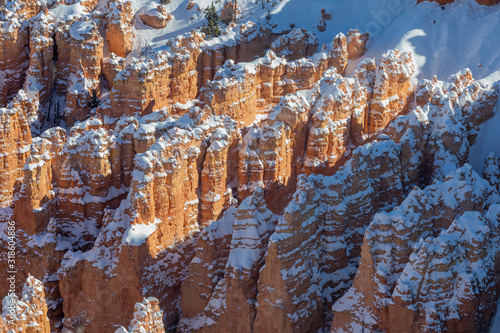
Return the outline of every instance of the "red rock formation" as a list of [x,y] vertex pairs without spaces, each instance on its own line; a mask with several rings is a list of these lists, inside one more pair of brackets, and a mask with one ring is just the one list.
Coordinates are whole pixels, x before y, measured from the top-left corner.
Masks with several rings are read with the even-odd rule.
[[[292,189],[295,182],[295,177],[299,174],[302,163],[306,138],[306,128],[309,119],[310,105],[301,95],[291,95],[282,99],[280,103],[276,108],[276,117],[272,118],[261,127],[251,127],[243,139],[244,145],[239,152],[240,161],[238,183],[238,197],[240,201],[251,195],[258,186],[263,187],[270,191],[269,197],[282,198]],[[277,201],[269,204],[273,211],[283,209],[283,202]]]
[[239,6],[237,0],[226,0],[224,3],[219,15],[221,21],[225,23],[234,22],[235,22],[238,17],[240,14]]
[[[493,205],[487,211],[484,204],[492,190],[486,181],[480,179],[469,165],[451,175],[442,183],[433,184],[423,191],[415,188],[401,206],[389,213],[376,215],[368,229],[363,243],[360,265],[352,288],[333,306],[334,314],[332,331],[355,330],[361,325],[371,331],[379,329],[390,332],[418,332],[423,330],[436,332],[444,330],[470,332],[475,331],[488,324],[498,292],[493,272],[499,270],[492,259],[495,253],[487,250],[498,242],[499,205]],[[489,312],[478,311],[479,299]],[[479,269],[474,268],[478,260],[487,264]],[[454,201],[447,201],[449,193],[453,194]],[[468,193],[464,197],[458,193]]]
[[50,219],[56,215],[55,189],[53,185],[55,181],[53,177],[58,175],[62,159],[63,147],[66,142],[66,132],[60,128],[55,128],[45,132],[41,136],[34,139],[31,145],[30,154],[23,169],[24,175],[23,183],[19,192],[19,196],[15,202],[13,219],[19,222],[19,228],[31,235],[46,229]]
[[178,102],[184,103],[195,99],[198,92],[198,73],[195,71],[197,67],[197,59],[201,51],[198,46],[203,39],[201,34],[193,33],[184,38],[172,42],[171,46],[173,53],[171,57],[166,53],[158,53],[145,61],[135,61],[128,65],[113,78],[108,76],[108,81],[112,82],[113,87],[110,93],[111,103],[103,112],[113,117],[118,117],[122,115],[147,114],[153,111]]
[[98,78],[101,72],[101,63],[103,56],[103,40],[99,32],[96,24],[89,17],[85,16],[77,20],[65,22],[56,28],[56,42],[58,49],[58,57],[56,65],[57,69],[55,86],[59,95],[65,96],[65,101],[66,105],[63,117],[67,125],[71,126],[77,121],[83,120],[87,115],[90,108],[88,106],[92,89],[99,91],[99,82]]
[[132,22],[133,21],[132,2],[128,1],[117,0],[107,2],[107,9],[108,13],[106,16],[106,37],[110,51],[120,57],[124,57],[131,51],[132,47],[134,34]]
[[[499,160],[494,153],[487,158],[482,180],[465,164],[479,125],[491,116],[498,92],[475,82],[470,71],[463,71],[446,82],[422,80],[416,88],[409,84],[414,71],[411,54],[395,50],[384,54],[378,64],[372,59],[362,60],[354,72],[347,64],[365,54],[368,36],[357,31],[337,35],[330,44],[319,47],[314,34],[298,28],[280,35],[272,24],[229,24],[222,37],[206,41],[203,35],[193,32],[154,46],[142,45],[132,53],[133,28],[142,29],[144,24],[163,29],[170,18],[163,6],[138,9],[132,1],[55,2],[42,11],[38,2],[27,1],[3,3],[0,37],[0,106],[0,137],[0,263],[8,259],[5,223],[13,221],[18,229],[18,279],[41,279],[46,287],[30,288],[36,307],[25,306],[21,331],[33,317],[42,331],[107,332],[117,332],[326,331],[330,329],[404,331],[485,330],[498,294],[498,233]],[[88,101],[94,88],[102,103],[91,111]],[[323,9],[320,16],[325,25],[332,15]],[[59,122],[57,110],[63,106],[65,124]],[[9,286],[0,282],[0,295],[6,295]],[[0,319],[0,330],[7,331],[5,316]],[[234,9],[227,1],[222,16]],[[433,303],[446,311],[434,312]]]
[[19,189],[23,166],[29,154],[29,149],[31,142],[31,133],[26,115],[26,111],[20,104],[15,104],[13,109],[0,108],[0,154],[2,157],[0,160],[0,182],[2,186],[0,189],[0,207],[5,207],[9,206],[13,198],[13,193]]
[[31,276],[27,278],[22,291],[20,297],[14,294],[6,296],[3,300],[3,312],[0,317],[0,330],[3,332],[14,332],[14,331],[30,333],[51,333],[48,317],[47,319],[47,306],[45,300],[45,296],[43,284],[38,280]]
[[[345,167],[341,167],[332,177],[314,176],[301,180],[292,201],[287,208],[268,244],[263,268],[247,282],[259,291],[255,298],[244,296],[250,305],[229,306],[229,302],[241,298],[242,289],[229,289],[231,277],[221,270],[226,260],[233,210],[216,224],[212,224],[210,242],[201,242],[184,288],[182,306],[184,315],[179,327],[181,331],[203,330],[218,331],[236,324],[242,332],[255,330],[266,331],[314,330],[327,326],[332,319],[330,307],[344,292],[355,272],[363,241],[363,231],[380,207],[393,207],[401,202],[405,192],[424,181],[419,174],[431,164],[436,179],[443,176],[453,165],[461,165],[466,161],[460,152],[466,150],[468,139],[473,137],[472,132],[464,131],[459,147],[446,137],[455,131],[447,127],[434,133],[429,131],[432,126],[424,122],[418,108],[408,116],[399,118],[380,133],[380,142],[365,145],[354,150]],[[452,99],[453,107],[464,117],[453,119],[457,129],[465,124],[472,129],[490,116],[496,99],[496,93],[479,88],[465,71],[452,78],[446,90],[454,93],[442,97]],[[257,143],[262,139],[279,139],[278,131],[269,136],[260,128],[254,127],[244,137],[245,147],[239,161],[248,160],[244,165],[257,176],[257,185],[264,185],[262,178],[266,154],[261,153]],[[372,60],[362,64],[355,77],[359,80],[374,80],[375,75],[369,73],[366,68],[376,69]],[[443,109],[433,110],[430,96],[427,106],[431,122],[443,116]],[[215,256],[211,250],[215,246],[225,249]],[[320,290],[330,290],[330,294],[321,294]],[[360,92],[356,95],[371,96],[365,92]],[[449,110],[446,114],[451,117],[455,112]],[[273,168],[279,169],[279,163],[274,163]],[[242,313],[238,312],[240,308],[249,309]],[[348,249],[345,244],[356,244]],[[240,315],[238,322],[231,320]],[[217,266],[210,266],[211,262],[217,262]],[[286,114],[281,107],[279,114]],[[439,94],[444,90],[434,90]],[[406,173],[410,169],[417,172]],[[470,207],[464,204],[463,209]],[[303,106],[296,109],[304,110]]]
[[251,124],[256,110],[268,110],[270,105],[276,105],[282,96],[293,93],[299,90],[310,89],[314,86],[314,82],[320,79],[324,72],[330,67],[335,66],[338,72],[343,72],[347,64],[348,53],[346,37],[342,33],[335,38],[329,51],[324,47],[320,55],[307,59],[303,59],[289,63],[283,58],[278,58],[273,51],[268,51],[265,57],[254,61],[250,64],[236,65],[231,61],[227,61],[224,65],[216,74],[213,80],[207,82],[202,94],[203,101],[218,114],[227,114],[237,121],[243,121],[245,125]]
[[190,10],[192,9],[196,6],[198,7],[198,11],[199,9],[200,11],[199,6],[196,5],[193,1],[189,0],[188,4],[186,8],[186,10]]
[[307,57],[313,55],[316,51],[319,44],[317,38],[306,30],[296,28],[291,30],[288,34],[280,36],[274,40],[271,46],[271,50],[275,52],[278,56],[286,58],[290,60],[294,60]]
[[219,129],[212,135],[212,140],[206,151],[201,174],[200,213],[200,222],[206,225],[218,219],[223,211],[229,207],[234,201],[231,185],[236,182],[238,174],[238,153],[236,149],[241,140],[239,132],[234,130],[229,132],[224,129]]
[[160,29],[165,28],[169,21],[173,19],[172,15],[167,12],[164,6],[159,5],[155,8],[149,10],[143,14],[140,15],[140,18],[144,24],[156,29]]
[[347,35],[347,47],[348,51],[349,59],[353,60],[361,57],[365,53],[366,49],[366,45],[368,41],[369,37],[368,33],[361,34],[358,30],[350,30]]
[[412,95],[409,79],[413,72],[413,62],[410,54],[396,52],[391,55],[383,55],[377,68],[372,61],[366,61],[362,63],[351,79],[346,79],[337,74],[327,72],[322,82],[323,90],[319,92],[320,96],[313,110],[312,126],[308,139],[306,158],[304,169],[304,173],[324,173],[331,174],[340,161],[350,154],[349,147],[353,144],[361,144],[367,135],[378,132],[384,128],[398,115],[404,112]]
[[154,298],[143,299],[142,303],[136,303],[135,308],[134,317],[131,323],[128,328],[128,330],[123,327],[116,330],[115,333],[138,333],[142,332],[155,333],[164,333],[165,331],[162,320],[162,312],[159,306],[158,300]]
[[14,3],[10,3],[6,6],[2,6],[0,10],[6,21],[0,21],[0,77],[3,83],[0,87],[0,107],[6,107],[8,102],[10,102],[24,83],[25,75],[29,62],[29,36],[27,26],[21,24],[23,19],[27,19],[34,15],[31,11],[28,3],[20,1]]
[[[264,199],[264,193],[262,189],[255,192],[253,196],[248,198],[236,209],[228,209],[223,218],[205,229],[200,237],[197,254],[193,260],[188,276],[183,284],[181,305],[183,309],[182,317],[177,330],[181,332],[202,331],[215,332],[234,329],[240,332],[251,332],[256,312],[255,307],[255,299],[257,292],[257,282],[259,271],[262,266],[269,236],[274,229],[275,217],[266,207]],[[207,251],[210,247],[216,251]],[[225,305],[220,307],[220,302]]]
[[391,51],[383,55],[377,69],[370,107],[368,114],[366,134],[371,134],[375,133],[384,128],[401,113],[408,111],[409,103],[411,100],[412,89],[410,81],[410,77],[414,72],[414,67],[411,55],[407,53],[403,53],[397,51]]
[[30,58],[25,81],[22,90],[19,91],[15,98],[19,100],[24,100],[33,106],[26,109],[28,120],[33,130],[39,133],[43,123],[47,118],[50,108],[50,104],[53,85],[53,71],[54,29],[54,19],[46,10],[30,25],[30,41],[29,45],[30,51]]

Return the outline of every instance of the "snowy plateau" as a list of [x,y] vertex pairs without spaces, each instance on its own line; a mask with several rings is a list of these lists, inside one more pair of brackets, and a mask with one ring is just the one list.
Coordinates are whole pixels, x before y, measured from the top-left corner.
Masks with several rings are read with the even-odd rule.
[[464,333],[500,331],[500,0],[0,0],[0,300],[0,333],[122,333],[203,332]]

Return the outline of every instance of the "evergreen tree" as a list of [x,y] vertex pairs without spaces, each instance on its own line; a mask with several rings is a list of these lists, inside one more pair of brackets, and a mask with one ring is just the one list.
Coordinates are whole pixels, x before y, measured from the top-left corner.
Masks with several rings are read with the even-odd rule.
[[204,9],[205,18],[206,18],[208,24],[203,26],[201,29],[202,33],[203,32],[208,36],[212,37],[216,37],[220,35],[221,34],[219,22],[220,22],[220,19],[214,6],[213,1],[210,7],[209,5],[206,9]]
[[53,119],[53,126],[59,126],[60,120],[61,120],[60,109],[60,105],[58,99],[56,103],[55,111]]
[[92,89],[92,95],[90,100],[87,105],[92,109],[93,109],[99,106],[100,102],[98,98],[97,97],[97,93],[95,89]]

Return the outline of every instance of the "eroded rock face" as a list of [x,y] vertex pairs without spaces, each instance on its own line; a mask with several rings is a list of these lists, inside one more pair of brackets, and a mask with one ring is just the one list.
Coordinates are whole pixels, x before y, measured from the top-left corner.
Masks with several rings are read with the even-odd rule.
[[306,57],[311,55],[315,53],[318,46],[318,41],[316,37],[310,34],[307,30],[295,28],[287,34],[279,37],[272,42],[271,46],[271,50],[275,52],[279,56],[283,56],[290,60],[294,60]]
[[[24,82],[25,73],[27,69],[29,61],[29,38],[27,26],[21,24],[23,19],[31,18],[32,14],[27,2],[9,2],[7,6],[2,6],[1,11],[2,18],[1,25],[0,68],[1,78],[4,83],[0,88],[0,107],[5,107],[11,101]],[[12,20],[18,17],[22,20]]]
[[226,0],[224,3],[223,7],[220,12],[220,20],[223,22],[232,22],[236,21],[236,20],[240,14],[239,6],[237,0]]
[[0,207],[6,207],[10,205],[12,201],[14,192],[19,188],[22,175],[22,169],[29,154],[29,148],[32,140],[30,128],[27,120],[26,111],[21,105],[17,105],[13,108],[0,108],[0,151],[2,154],[0,174],[0,180],[3,185],[0,191]]
[[120,57],[124,57],[131,51],[132,47],[134,34],[132,22],[133,21],[132,2],[130,1],[125,1],[117,0],[115,1],[110,1],[107,3],[106,28],[106,37],[109,47],[109,51]]
[[[182,317],[177,330],[183,332],[202,331],[217,332],[223,330],[235,329],[241,332],[251,332],[256,313],[255,300],[257,293],[257,281],[267,247],[268,238],[273,231],[276,223],[276,217],[266,206],[263,189],[259,189],[252,196],[245,199],[237,209],[231,208],[227,210],[223,218],[206,228],[201,235],[196,255],[192,262],[188,275],[182,286]],[[216,250],[210,252],[210,248]]]
[[[331,306],[340,307],[344,303],[342,296],[349,288],[361,256],[360,275],[364,268],[365,234],[369,235],[372,221],[381,218],[377,212],[405,206],[404,197],[412,198],[414,185],[426,187],[428,180],[422,174],[430,171],[435,179],[441,179],[466,194],[463,202],[456,202],[448,209],[444,209],[445,204],[438,202],[432,211],[442,216],[433,220],[437,228],[449,228],[455,218],[468,211],[486,207],[494,194],[491,187],[466,165],[455,176],[446,174],[466,162],[462,153],[468,151],[468,138],[474,138],[473,128],[490,117],[497,98],[496,91],[479,89],[468,71],[451,77],[448,83],[425,81],[420,82],[417,98],[423,104],[408,114],[398,118],[377,134],[377,142],[365,144],[354,150],[344,166],[339,168],[333,176],[312,176],[300,178],[293,199],[286,207],[266,245],[261,245],[267,252],[260,252],[258,274],[249,279],[244,278],[244,269],[239,276],[258,293],[240,293],[245,290],[229,288],[232,282],[230,258],[235,237],[230,230],[235,228],[241,208],[249,205],[242,203],[238,210],[227,211],[225,216],[206,230],[207,234],[198,245],[197,255],[190,266],[190,272],[183,288],[182,301],[183,315],[179,327],[180,331],[217,331],[236,325],[242,332],[261,331],[313,331],[321,328],[328,329],[333,319],[332,331],[343,330],[349,332],[363,324],[363,319],[345,318],[344,312],[350,315],[354,309],[331,313]],[[266,138],[278,139],[280,134],[264,135],[259,128],[250,128],[244,139],[246,147],[240,155],[240,161],[247,157],[247,170],[265,170],[265,165],[260,158],[259,140]],[[444,114],[454,120],[453,128],[437,128],[432,125],[434,121],[439,121]],[[425,103],[423,99],[426,84],[439,85],[442,89],[431,89],[434,95],[428,96]],[[437,192],[430,186],[429,191],[439,200],[444,200],[442,193],[450,193],[451,189],[445,188]],[[376,326],[396,332],[401,330],[397,320],[392,319],[389,326]],[[462,131],[463,139],[457,141],[446,138],[456,131]],[[234,299],[249,299],[244,306],[228,306]],[[477,181],[481,184],[464,186],[455,180]],[[366,77],[364,68],[370,66],[368,62],[361,65],[358,77]],[[244,200],[251,203],[262,192],[258,191]],[[372,292],[354,298],[358,300],[371,299]],[[488,312],[480,321],[486,326],[492,312]],[[250,242],[253,227],[248,226],[246,245]],[[280,115],[290,114],[285,104],[279,109]],[[299,110],[308,110],[296,100],[291,100]],[[270,222],[261,215],[258,225],[263,226]],[[477,190],[478,203],[467,204],[474,196]],[[242,309],[248,309],[244,314],[226,316]],[[299,112],[292,118],[288,116],[281,119],[302,119]],[[494,294],[489,305],[490,311],[494,311]],[[343,319],[352,326],[337,325]],[[213,247],[223,249],[214,256]],[[261,180],[255,185],[266,187],[266,183]],[[429,199],[424,199],[425,208],[430,206]],[[382,311],[379,320],[387,320]],[[364,324],[367,330],[377,328]],[[492,291],[483,288],[485,295]],[[365,273],[369,280],[373,273]],[[237,323],[230,318],[239,317]],[[432,100],[442,100],[435,105]],[[360,284],[367,288],[362,279]],[[494,166],[486,169],[496,170]],[[490,285],[486,282],[480,286]]]
[[160,5],[155,8],[149,10],[143,14],[140,15],[140,19],[141,19],[143,23],[153,28],[158,29],[165,28],[168,22],[173,18],[172,15],[167,12],[164,6]]
[[[1,8],[0,52],[0,263],[8,260],[7,222],[16,222],[18,279],[27,281],[17,305],[22,320],[14,325],[24,331],[153,332],[257,332],[374,331],[399,332],[487,330],[498,297],[499,189],[500,162],[497,153],[489,154],[481,176],[468,166],[469,148],[477,137],[479,125],[491,117],[498,98],[497,86],[477,83],[467,69],[442,82],[435,78],[412,85],[415,67],[412,53],[391,49],[377,59],[359,59],[366,51],[368,35],[355,30],[335,36],[328,45],[319,45],[315,34],[299,28],[278,34],[272,24],[230,23],[220,37],[207,42],[204,35],[195,31],[152,46],[136,38],[165,27],[172,18],[163,5],[138,8],[134,1],[90,1],[10,2]],[[229,1],[223,6],[222,19],[228,19],[238,12]],[[320,23],[326,25],[334,13],[322,10]],[[190,20],[198,15],[196,5],[189,1]],[[1,331],[12,328],[3,314],[0,321]],[[0,283],[0,295],[6,295],[10,286]],[[2,269],[0,277],[4,282],[8,275]]]
[[0,329],[4,332],[15,332],[15,331],[31,333],[47,333],[51,332],[48,318],[47,317],[47,306],[45,300],[44,286],[40,281],[31,276],[25,282],[21,293],[19,297],[15,294],[10,294],[3,299],[3,311],[0,317]]
[[[398,208],[389,213],[376,215],[368,228],[363,244],[360,265],[353,286],[333,307],[334,315],[332,331],[355,331],[364,326],[369,331],[380,329],[392,332],[400,331],[417,332],[422,330],[436,332],[447,329],[451,331],[470,332],[486,328],[493,313],[498,293],[496,273],[498,269],[497,252],[489,249],[497,247],[498,241],[499,206],[495,204],[490,206],[486,203],[492,197],[493,189],[467,165],[445,179],[422,190],[415,188]],[[455,200],[449,202],[447,193],[452,193]],[[489,309],[482,312],[479,307]],[[433,305],[438,305],[439,313]],[[409,316],[410,312],[418,314]]]
[[103,39],[98,30],[98,26],[87,15],[80,19],[67,21],[57,27],[55,33],[58,50],[58,57],[56,65],[57,70],[56,79],[56,89],[59,94],[64,96],[66,105],[63,111],[63,119],[67,125],[72,126],[75,122],[84,120],[87,115],[90,108],[87,104],[93,89],[99,91],[99,82],[98,78],[101,71],[101,62],[103,55]]
[[134,317],[131,323],[128,328],[128,330],[122,327],[115,331],[115,333],[138,333],[142,332],[161,333],[165,332],[162,320],[162,312],[159,307],[158,300],[155,298],[144,299],[141,303],[136,303],[135,308]]

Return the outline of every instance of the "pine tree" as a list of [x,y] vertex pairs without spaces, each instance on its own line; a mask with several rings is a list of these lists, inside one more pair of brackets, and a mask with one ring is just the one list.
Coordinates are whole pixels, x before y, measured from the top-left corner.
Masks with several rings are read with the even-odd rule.
[[204,25],[201,29],[201,31],[205,33],[208,36],[212,37],[216,37],[220,35],[221,33],[219,24],[220,20],[214,5],[212,1],[212,3],[210,7],[209,5],[204,11],[205,17],[207,19],[208,25]]
[[53,119],[54,126],[59,126],[61,118],[60,111],[60,105],[58,100],[57,100],[55,109],[55,113]]
[[95,89],[92,89],[92,95],[90,100],[87,105],[92,109],[93,109],[99,106],[100,102],[98,98],[97,97],[97,93]]

